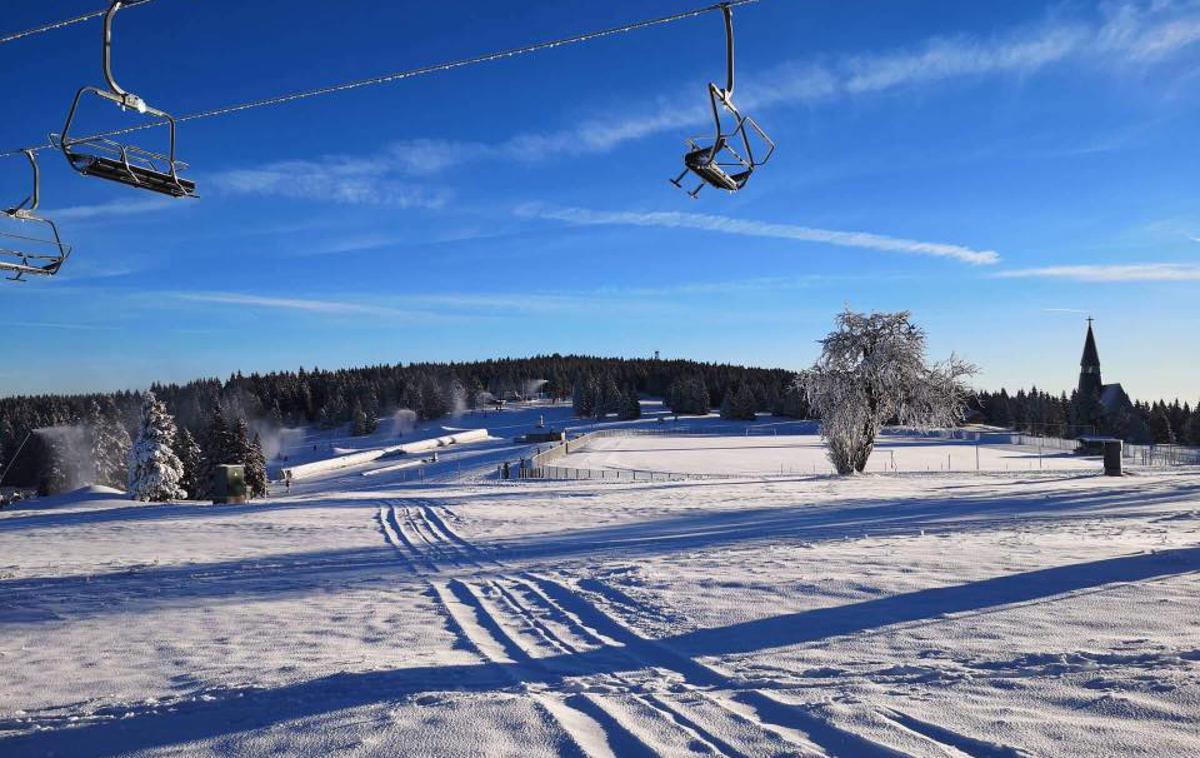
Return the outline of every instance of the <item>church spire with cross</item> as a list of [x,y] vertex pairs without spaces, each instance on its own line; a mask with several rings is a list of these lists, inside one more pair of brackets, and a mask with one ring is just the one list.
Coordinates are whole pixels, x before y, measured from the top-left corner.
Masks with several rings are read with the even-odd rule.
[[1087,318],[1088,326],[1083,354],[1081,360],[1081,368],[1078,388],[1080,395],[1088,395],[1099,396],[1103,390],[1100,362],[1093,329],[1093,317]]

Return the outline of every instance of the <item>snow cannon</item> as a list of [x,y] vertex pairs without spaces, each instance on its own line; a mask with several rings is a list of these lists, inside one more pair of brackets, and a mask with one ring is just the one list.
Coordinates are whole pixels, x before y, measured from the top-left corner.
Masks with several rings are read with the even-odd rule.
[[214,467],[212,487],[214,504],[239,504],[246,503],[248,499],[245,477],[245,467],[241,465],[225,464]]

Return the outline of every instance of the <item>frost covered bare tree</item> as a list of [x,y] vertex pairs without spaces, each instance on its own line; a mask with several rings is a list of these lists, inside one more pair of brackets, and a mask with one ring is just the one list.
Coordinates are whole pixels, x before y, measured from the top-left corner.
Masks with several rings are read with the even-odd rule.
[[821,419],[821,431],[831,461],[840,475],[863,471],[882,426],[890,421],[909,426],[926,427],[951,426],[961,421],[970,391],[963,381],[977,371],[974,366],[954,356],[942,362],[928,363],[925,354],[925,332],[911,321],[910,312],[860,314],[847,309],[837,316],[837,328],[821,341],[823,352],[813,367],[797,376],[797,384],[804,390],[813,411]]
[[180,483],[184,476],[183,465],[173,449],[176,439],[176,424],[163,403],[156,398],[153,392],[147,391],[144,396],[137,438],[129,455],[129,493],[135,500],[150,501],[165,501],[184,498],[187,494]]

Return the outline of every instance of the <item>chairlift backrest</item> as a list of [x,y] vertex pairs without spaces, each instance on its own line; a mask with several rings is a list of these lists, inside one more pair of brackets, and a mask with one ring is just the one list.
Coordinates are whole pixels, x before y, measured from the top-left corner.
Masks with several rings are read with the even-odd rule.
[[[176,159],[176,122],[170,114],[150,106],[140,97],[126,90],[118,84],[112,71],[111,56],[113,19],[123,5],[123,0],[113,0],[104,17],[103,44],[103,67],[108,89],[84,85],[75,95],[61,135],[51,135],[51,142],[62,151],[73,169],[83,175],[96,177],[176,197],[195,197],[195,183],[178,175],[188,165]],[[162,120],[168,128],[169,149],[166,154],[157,153],[100,136],[73,138],[71,132],[81,100],[85,94],[91,94],[115,104],[123,111],[130,110]]]

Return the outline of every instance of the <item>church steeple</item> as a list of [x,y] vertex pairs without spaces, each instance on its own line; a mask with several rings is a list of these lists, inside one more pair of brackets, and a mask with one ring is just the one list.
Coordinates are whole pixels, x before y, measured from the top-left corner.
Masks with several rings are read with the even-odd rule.
[[1093,319],[1089,316],[1085,344],[1081,361],[1081,368],[1078,391],[1080,395],[1099,395],[1102,390],[1101,367],[1092,326]]

